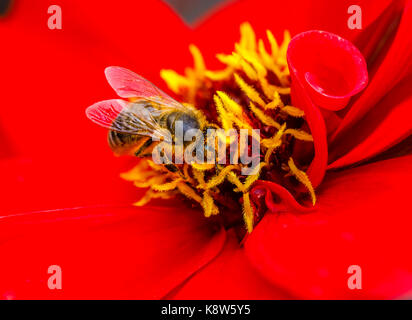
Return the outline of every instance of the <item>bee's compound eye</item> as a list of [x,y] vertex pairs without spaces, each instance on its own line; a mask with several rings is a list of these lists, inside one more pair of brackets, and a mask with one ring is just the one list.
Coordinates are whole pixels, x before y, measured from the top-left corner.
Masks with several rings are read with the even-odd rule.
[[183,122],[183,132],[185,132],[192,129],[200,129],[200,125],[196,117],[190,114],[184,114],[178,119]]

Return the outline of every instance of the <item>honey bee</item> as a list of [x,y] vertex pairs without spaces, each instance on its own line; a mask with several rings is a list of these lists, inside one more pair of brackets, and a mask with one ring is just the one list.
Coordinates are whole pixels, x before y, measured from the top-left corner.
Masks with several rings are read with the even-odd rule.
[[151,155],[154,148],[159,141],[169,140],[175,136],[175,123],[181,120],[184,135],[190,129],[202,130],[201,114],[196,110],[181,104],[162,91],[146,79],[127,69],[119,67],[108,67],[105,71],[106,78],[111,86],[121,98],[129,99],[128,101],[119,99],[108,100],[99,102],[86,109],[86,115],[92,121],[103,127],[109,129],[108,140],[109,145],[116,155],[130,154],[139,157],[145,157]]

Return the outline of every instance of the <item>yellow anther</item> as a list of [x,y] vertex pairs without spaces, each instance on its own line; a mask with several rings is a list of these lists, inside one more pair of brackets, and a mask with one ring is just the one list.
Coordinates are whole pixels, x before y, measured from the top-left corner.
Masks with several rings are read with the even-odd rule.
[[274,66],[273,59],[269,53],[266,50],[264,43],[262,39],[259,39],[258,44],[258,48],[260,56],[264,64],[267,68],[270,68],[273,64]]
[[312,200],[312,204],[315,205],[316,201],[316,195],[311,182],[308,177],[306,173],[297,168],[292,158],[290,158],[288,162],[288,165],[290,169],[290,172],[295,176],[297,180],[303,184],[308,190],[311,196]]
[[248,97],[248,98],[262,107],[264,107],[266,104],[260,96],[258,92],[251,86],[246,83],[240,76],[235,73],[234,75],[235,79],[236,82],[241,89]]
[[199,171],[205,171],[210,170],[215,168],[215,164],[206,164],[192,163],[191,166],[195,169]]
[[205,76],[209,79],[213,81],[222,81],[227,79],[231,77],[233,73],[233,68],[229,67],[222,71],[208,71],[210,70],[205,71]]
[[177,185],[181,180],[182,179],[176,179],[176,180],[166,183],[162,184],[158,184],[152,185],[152,187],[151,188],[156,191],[170,191],[176,189]]
[[237,169],[237,166],[235,165],[231,165],[224,167],[220,172],[220,173],[212,178],[204,184],[198,186],[198,188],[203,189],[210,189],[215,187],[220,184],[224,181],[226,177],[232,170]]
[[266,69],[259,60],[259,58],[255,52],[248,51],[241,47],[240,45],[236,44],[235,49],[240,56],[246,61],[251,64],[256,71],[259,77],[264,77],[268,74]]
[[135,167],[128,171],[120,174],[121,178],[127,181],[145,180],[149,177],[153,175],[153,173],[150,169],[146,160],[141,160],[138,165],[135,166]]
[[154,191],[150,189],[145,194],[140,200],[133,204],[135,206],[143,206],[149,202],[150,202],[151,199],[158,199],[156,198],[164,199],[168,199],[173,198],[176,194],[176,192],[154,192]]
[[269,84],[266,78],[266,77],[259,76],[259,82],[262,88],[263,92],[267,98],[272,100],[274,96],[275,92],[275,86]]
[[286,127],[286,123],[284,123],[278,131],[272,138],[264,139],[261,142],[262,146],[266,147],[267,148],[275,148],[279,147],[282,143],[282,137],[285,131]]
[[267,33],[267,37],[271,46],[271,53],[273,58],[276,58],[278,54],[279,50],[279,46],[276,39],[273,35],[271,31],[269,30],[267,30],[266,33]]
[[164,175],[160,174],[152,177],[148,179],[142,180],[138,180],[134,181],[134,185],[137,187],[142,188],[148,188],[152,186],[152,185],[156,185],[164,183],[168,177],[168,175]]
[[230,172],[227,177],[228,181],[237,187],[238,190],[236,191],[243,192],[244,192],[244,187],[242,183],[239,179],[237,175],[233,172]]
[[163,166],[159,164],[157,164],[150,160],[147,160],[147,163],[149,167],[155,171],[162,172],[170,173],[169,172],[164,166]]
[[287,129],[285,132],[285,134],[289,134],[293,136],[295,138],[299,140],[306,141],[313,141],[313,139],[312,135],[302,130],[294,129]]
[[203,198],[201,203],[202,209],[203,207],[205,217],[209,217],[212,215],[216,215],[219,213],[219,209],[218,208],[215,204],[212,196],[211,195],[209,190],[206,190],[203,194]]
[[224,130],[229,130],[233,128],[233,124],[229,117],[229,116],[226,110],[223,105],[222,101],[221,100],[218,95],[214,95],[214,100],[216,108],[217,111],[220,117],[220,121]]
[[244,71],[248,78],[254,81],[257,81],[259,77],[257,72],[246,60],[242,59],[239,62],[240,65],[242,70]]
[[287,78],[283,78],[283,85],[284,83],[285,87],[274,86],[276,91],[280,94],[286,95],[290,95],[291,92],[291,88],[289,86],[289,80],[288,82]]
[[199,184],[203,184],[205,183],[204,176],[204,172],[196,169],[193,169],[193,174],[198,183]]
[[225,93],[221,91],[217,91],[217,94],[220,98],[227,111],[231,112],[237,116],[243,116],[243,108]]
[[265,109],[274,109],[281,108],[284,106],[279,94],[279,93],[276,89],[272,89],[274,90],[272,101],[270,103],[266,104]]
[[161,78],[165,81],[169,89],[175,93],[179,93],[182,88],[186,88],[190,86],[191,82],[185,77],[180,75],[173,70],[167,70],[163,69],[165,70],[161,70],[160,74]]
[[286,106],[282,108],[282,112],[284,112],[293,117],[295,117],[299,118],[304,116],[305,115],[304,111],[298,108],[291,106]]
[[281,125],[273,119],[268,115],[267,115],[260,109],[256,107],[253,103],[254,102],[250,102],[250,107],[252,111],[255,115],[263,124],[274,127],[278,129],[282,126]]
[[194,61],[194,68],[196,72],[196,73],[199,77],[203,77],[206,69],[203,57],[199,49],[195,45],[191,44],[189,47],[189,49],[193,57]]
[[178,190],[184,195],[188,198],[192,199],[199,203],[201,203],[202,199],[192,188],[185,183],[183,182],[179,182],[177,185]]
[[245,223],[248,233],[250,233],[253,231],[254,217],[253,209],[251,205],[249,194],[248,192],[243,194],[243,215]]
[[233,124],[237,125],[239,129],[252,129],[252,128],[247,121],[246,115],[245,115],[241,106],[240,106],[226,94],[224,92],[218,91],[217,94],[220,97],[214,97],[216,108],[221,118],[223,128],[226,130],[233,128]]
[[282,44],[279,51],[278,62],[283,64],[287,66],[286,55],[289,44],[291,40],[291,36],[289,31],[287,30],[284,31],[284,36]]
[[219,61],[228,66],[234,68],[239,68],[240,70],[240,63],[241,57],[238,55],[233,55],[217,54],[216,56]]
[[240,29],[241,36],[240,45],[247,50],[251,51],[255,51],[256,49],[256,37],[253,29],[250,24],[251,23],[246,22],[241,24]]

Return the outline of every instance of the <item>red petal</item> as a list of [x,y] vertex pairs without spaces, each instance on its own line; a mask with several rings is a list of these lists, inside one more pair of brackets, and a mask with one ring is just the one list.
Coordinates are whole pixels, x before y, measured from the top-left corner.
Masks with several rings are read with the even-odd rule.
[[375,107],[378,102],[404,78],[410,74],[412,66],[412,38],[409,33],[412,27],[412,1],[407,1],[398,30],[389,50],[372,78],[368,87],[365,91],[354,104],[344,118],[338,129],[332,136],[332,142],[343,135],[370,110]]
[[[315,212],[306,214],[268,214],[263,218],[245,244],[246,251],[253,265],[271,282],[305,298],[393,298],[402,296],[412,289],[412,259],[408,253],[412,244],[410,233],[412,218],[410,211],[410,182],[412,178],[411,155],[400,158],[383,161],[328,175],[319,193],[318,205]],[[359,265],[362,270],[363,281],[361,290],[350,290],[347,285],[350,275],[347,268],[352,265]]]
[[[412,125],[410,120],[412,117],[412,97],[411,93],[412,77],[406,79],[393,90],[379,103],[358,123],[338,141],[333,145],[336,147],[331,150],[331,159],[338,159],[329,165],[329,169],[339,168],[360,162],[370,158],[390,148],[412,134]],[[338,156],[343,154],[343,157]]]
[[79,156],[75,157],[68,155],[64,158],[40,158],[35,160],[25,159],[9,159],[0,161],[0,173],[1,177],[0,188],[1,197],[0,206],[0,217],[15,212],[63,208],[90,205],[115,204],[130,204],[137,201],[143,191],[135,188],[132,183],[122,180],[118,174],[131,168],[131,160],[133,164],[135,159],[121,158],[114,158],[108,149],[106,157],[91,158]]
[[[103,207],[101,208],[84,208],[9,217],[0,220],[0,249],[4,262],[0,267],[0,297],[20,299],[83,299],[87,298],[100,299],[116,299],[137,298],[142,299],[161,298],[206,264],[220,252],[225,240],[225,231],[208,223],[199,212],[180,208],[176,210],[165,207],[147,207],[139,209],[134,207]],[[55,264],[61,268],[62,282],[62,290],[49,290],[48,285],[48,267]]]
[[257,273],[247,260],[243,249],[240,248],[238,240],[235,235],[231,232],[222,252],[214,261],[198,272],[173,293],[166,298],[175,299],[291,299],[290,295],[269,283]]
[[[194,35],[195,43],[200,45],[201,50],[206,53],[208,63],[216,64],[216,59],[212,59],[217,52],[231,52],[234,42],[239,40],[239,25],[245,21],[249,21],[259,36],[264,37],[267,29],[271,30],[278,39],[282,39],[284,29],[290,30],[293,35],[304,31],[318,29],[335,33],[349,40],[357,38],[362,31],[349,29],[347,23],[350,16],[347,9],[355,3],[350,0],[331,1],[327,0],[313,0],[309,1],[293,0],[284,1],[262,0],[243,0],[230,2],[198,24]],[[356,4],[362,8],[364,14],[362,27],[365,29],[374,22],[393,0],[357,0]],[[212,36],[221,33],[223,27],[225,31],[225,37]]]

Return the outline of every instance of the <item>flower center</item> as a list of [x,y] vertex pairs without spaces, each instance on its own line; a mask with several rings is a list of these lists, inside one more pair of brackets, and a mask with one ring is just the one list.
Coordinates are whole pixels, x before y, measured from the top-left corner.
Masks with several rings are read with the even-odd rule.
[[[157,165],[150,160],[144,159],[130,172],[123,174],[123,178],[133,181],[137,187],[149,188],[146,194],[136,205],[144,205],[153,198],[171,198],[178,194],[182,194],[191,200],[197,202],[202,209],[206,217],[217,217],[228,227],[239,225],[249,233],[267,210],[265,203],[259,200],[259,191],[252,191],[256,180],[267,180],[275,182],[286,188],[298,201],[306,201],[310,198],[312,205],[316,202],[315,192],[309,179],[305,172],[313,156],[313,140],[308,128],[303,111],[291,105],[290,88],[290,76],[286,58],[286,53],[290,40],[289,32],[285,31],[283,42],[280,46],[271,32],[267,30],[267,37],[271,50],[267,51],[263,40],[257,40],[251,25],[245,22],[240,28],[241,38],[232,54],[218,54],[216,58],[226,66],[222,70],[214,71],[207,69],[200,50],[192,44],[190,50],[194,59],[194,68],[186,68],[185,75],[181,75],[172,70],[161,70],[161,76],[180,101],[197,109],[208,125],[226,130],[259,129],[260,150],[259,154],[260,164],[256,173],[251,175],[242,175],[242,165],[237,163],[228,165],[186,163],[178,166],[180,170],[173,172],[163,165]],[[312,79],[316,83],[322,79]],[[249,136],[253,140],[253,132]]]

